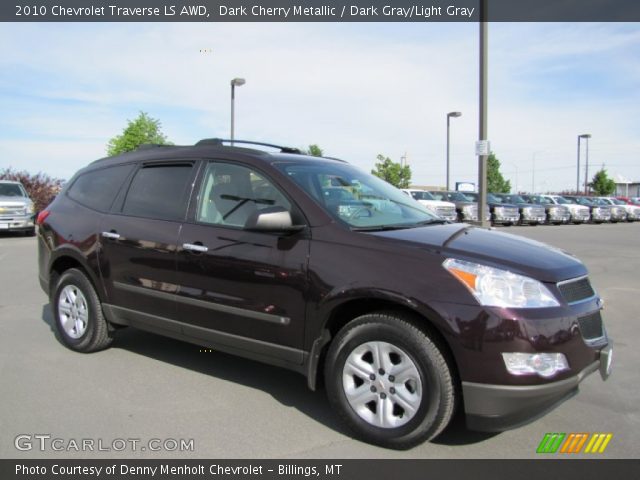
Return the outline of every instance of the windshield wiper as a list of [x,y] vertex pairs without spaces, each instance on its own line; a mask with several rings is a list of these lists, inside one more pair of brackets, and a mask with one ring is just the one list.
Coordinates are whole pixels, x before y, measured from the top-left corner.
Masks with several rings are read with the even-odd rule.
[[373,231],[379,231],[396,230],[412,228],[415,226],[413,224],[409,225],[405,224],[399,224],[397,225],[378,225],[374,226],[356,227],[351,227],[351,231],[360,231],[364,232]]
[[377,225],[375,226],[351,227],[351,231],[384,231],[406,229],[410,229],[428,225],[441,224],[448,223],[447,220],[441,219],[430,219],[423,221],[414,223],[406,224]]

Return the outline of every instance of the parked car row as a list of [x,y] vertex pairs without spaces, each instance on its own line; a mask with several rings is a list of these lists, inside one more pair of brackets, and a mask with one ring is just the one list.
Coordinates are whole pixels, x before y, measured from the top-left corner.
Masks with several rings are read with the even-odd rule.
[[[531,225],[546,224],[559,225],[564,224],[633,222],[640,219],[640,201],[636,201],[632,198],[596,197],[590,196],[523,194],[509,194],[487,193],[487,220],[493,225]],[[428,191],[417,189],[402,190],[427,207],[434,213],[447,220],[461,222],[473,222],[478,220],[478,204],[479,194],[474,192],[444,191]]]

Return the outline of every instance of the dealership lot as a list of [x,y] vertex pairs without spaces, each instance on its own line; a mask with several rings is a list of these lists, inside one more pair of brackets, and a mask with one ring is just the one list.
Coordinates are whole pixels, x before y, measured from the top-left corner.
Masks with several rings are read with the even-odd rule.
[[[331,412],[323,392],[310,392],[302,375],[216,352],[204,351],[199,347],[131,329],[120,331],[112,349],[95,354],[83,355],[66,350],[53,336],[48,301],[37,282],[36,239],[5,235],[0,236],[0,407],[0,457],[107,458],[113,457],[258,458],[282,457],[315,458],[512,458],[535,457],[536,448],[546,432],[608,432],[614,435],[603,457],[616,458],[637,457],[640,388],[635,367],[640,364],[640,331],[635,296],[640,294],[640,223],[630,224],[503,228],[499,230],[546,242],[577,255],[589,268],[592,282],[605,301],[605,322],[615,345],[613,376],[604,384],[596,373],[583,382],[580,394],[535,423],[516,430],[493,435],[466,431],[460,417],[440,439],[405,452],[388,451],[351,439]],[[55,452],[47,440],[45,452],[40,452],[39,433],[60,439]],[[72,446],[84,440],[94,440],[93,449],[77,452]],[[20,451],[13,445],[18,435],[24,436]],[[180,452],[182,441],[193,448]],[[98,451],[98,444],[112,451]]]

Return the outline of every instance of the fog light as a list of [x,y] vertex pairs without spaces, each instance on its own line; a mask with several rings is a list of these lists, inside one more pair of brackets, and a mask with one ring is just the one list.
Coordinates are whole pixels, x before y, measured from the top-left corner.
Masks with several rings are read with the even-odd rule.
[[508,372],[514,375],[525,375],[536,374],[542,377],[549,378],[564,370],[568,370],[569,366],[566,358],[563,354],[559,353],[502,353],[503,359]]

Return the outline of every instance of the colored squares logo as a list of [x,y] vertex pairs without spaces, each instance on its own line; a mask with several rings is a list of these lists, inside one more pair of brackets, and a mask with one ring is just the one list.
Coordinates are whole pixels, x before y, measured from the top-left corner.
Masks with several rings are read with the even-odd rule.
[[535,453],[548,454],[553,454],[557,453],[566,454],[589,453],[604,453],[613,436],[613,433],[546,433],[543,438],[538,447]]

